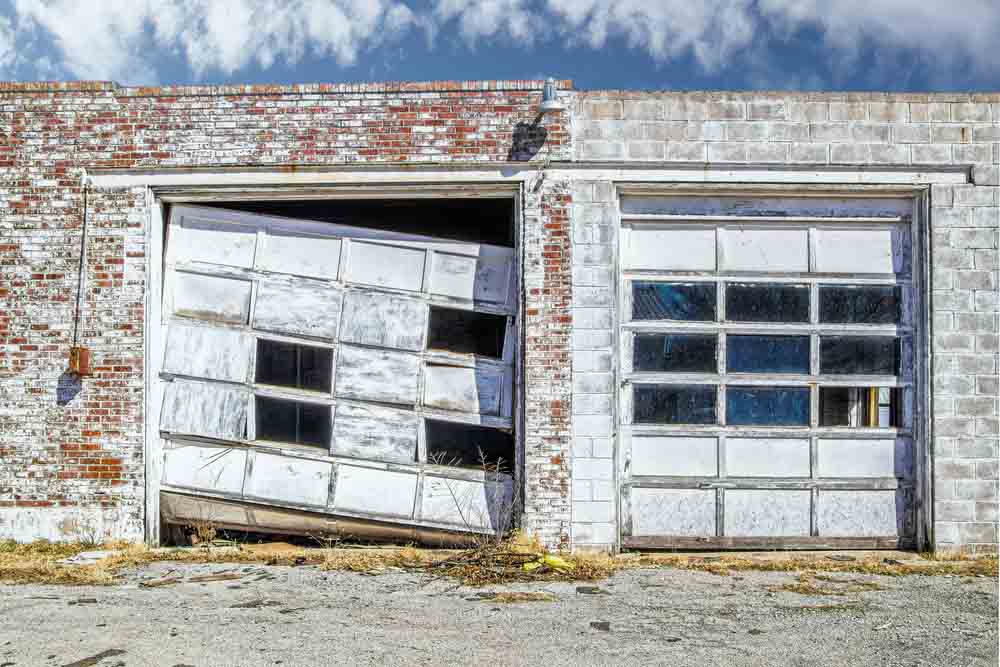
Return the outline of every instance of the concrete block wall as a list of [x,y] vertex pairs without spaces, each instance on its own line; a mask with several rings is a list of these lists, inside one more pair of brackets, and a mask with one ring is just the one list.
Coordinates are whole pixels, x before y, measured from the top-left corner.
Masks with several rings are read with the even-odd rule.
[[573,232],[572,282],[573,286],[573,410],[573,455],[572,478],[574,547],[584,549],[606,549],[617,541],[617,490],[614,450],[616,384],[615,341],[615,305],[617,298],[614,264],[617,234],[617,213],[613,185],[606,181],[579,180],[573,182],[572,226]]
[[[932,282],[929,296],[932,311],[933,489],[934,538],[937,548],[992,552],[997,550],[998,466],[998,267],[997,252],[1000,217],[1000,94],[964,95],[940,94],[646,93],[592,91],[578,94],[574,119],[574,157],[590,163],[631,162],[667,166],[675,163],[802,165],[869,168],[875,166],[910,168],[950,166],[967,168],[970,178],[968,185],[936,187],[932,189],[931,244]],[[584,303],[597,276],[613,268],[611,249],[615,230],[604,228],[603,197],[611,186],[609,182],[581,183],[572,209],[574,236],[574,484],[573,525],[581,544],[594,545],[603,507],[593,484],[612,467],[601,465],[607,422],[615,413],[597,409],[614,380],[597,372],[609,310],[598,304]]]
[[[569,160],[568,117],[550,114],[535,124],[543,81],[483,81],[389,84],[122,88],[110,83],[0,83],[0,537],[70,539],[97,536],[141,539],[144,519],[143,378],[146,188],[91,190],[87,195],[86,279],[78,341],[91,350],[95,376],[77,382],[65,373],[73,333],[84,204],[83,173],[100,168],[153,169],[197,167],[500,162]],[[528,457],[526,483],[550,487],[551,511],[545,501],[531,507],[531,525],[555,544],[568,544],[569,427],[568,326],[568,257],[547,259],[566,221],[562,191],[546,188],[527,206],[526,215],[547,231],[527,234],[525,255],[539,281],[527,295],[529,345],[523,362],[534,380],[527,397],[538,407],[525,418],[538,435],[528,444],[544,454]],[[567,342],[565,354],[555,342],[560,330]],[[564,497],[564,518],[557,509]]]

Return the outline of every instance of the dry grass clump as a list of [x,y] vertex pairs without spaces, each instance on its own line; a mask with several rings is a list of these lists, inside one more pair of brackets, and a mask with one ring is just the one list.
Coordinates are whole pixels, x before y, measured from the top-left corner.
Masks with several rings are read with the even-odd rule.
[[885,558],[868,558],[846,561],[828,559],[820,557],[793,557],[777,559],[763,559],[737,555],[710,557],[658,554],[644,554],[631,562],[631,567],[670,567],[680,569],[701,571],[724,576],[740,571],[788,572],[793,571],[832,572],[893,576],[926,575],[985,576],[998,577],[998,561],[995,556],[977,557],[967,556],[923,554],[920,559],[901,561]]
[[113,576],[107,568],[94,565],[77,567],[61,565],[58,561],[78,554],[93,547],[83,543],[57,543],[41,540],[26,544],[18,543],[12,540],[2,540],[0,544],[0,582],[11,583],[36,583],[82,585],[106,585],[113,582]]
[[536,540],[515,532],[509,539],[498,542],[490,542],[427,565],[428,570],[441,576],[457,579],[464,585],[476,587],[521,582],[554,581],[589,581],[607,578],[624,567],[624,562],[605,555],[575,555],[557,556],[547,553]]
[[507,538],[484,540],[478,547],[462,551],[435,550],[410,547],[338,548],[326,544],[321,548],[310,548],[284,543],[242,544],[207,541],[195,548],[157,549],[121,542],[104,544],[105,549],[115,549],[115,553],[99,561],[81,565],[65,565],[58,561],[92,549],[93,544],[37,542],[22,545],[12,541],[0,541],[0,582],[82,585],[109,585],[119,580],[121,571],[157,561],[302,566],[317,566],[325,570],[374,574],[396,570],[424,572],[440,577],[455,579],[466,585],[478,587],[523,582],[565,581],[590,581],[604,579],[623,569],[652,568],[672,568],[726,575],[741,571],[802,572],[805,578],[790,586],[806,594],[833,595],[821,582],[837,585],[837,590],[845,590],[838,581],[825,581],[820,573],[848,573],[889,576],[924,575],[984,576],[998,577],[997,556],[978,557],[962,554],[923,555],[903,561],[868,555],[854,560],[835,560],[816,554],[771,559],[744,555],[705,556],[649,553],[618,558],[600,554],[551,555],[537,541],[516,532]]

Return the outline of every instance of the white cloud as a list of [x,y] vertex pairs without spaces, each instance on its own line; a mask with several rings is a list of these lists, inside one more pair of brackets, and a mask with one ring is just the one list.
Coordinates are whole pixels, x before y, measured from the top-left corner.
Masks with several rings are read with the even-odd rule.
[[4,16],[0,16],[0,74],[13,64],[15,56],[15,39],[11,21]]
[[518,42],[531,45],[542,30],[543,17],[530,8],[525,0],[437,0],[434,12],[435,18],[442,22],[456,21],[460,34],[468,44],[475,45],[480,39],[504,35]]
[[853,56],[858,48],[867,42],[883,47],[902,48],[947,61],[966,60],[974,66],[987,70],[1000,67],[1000,47],[997,42],[1000,31],[1000,2],[992,0],[760,0],[760,11],[764,18],[793,31],[805,26],[819,29],[829,47]]
[[[910,54],[940,71],[960,66],[987,73],[1000,72],[1000,51],[995,42],[1000,30],[1000,3],[995,0],[702,0],[103,0],[94,3],[75,0],[13,0],[13,15],[0,18],[0,72],[36,73],[42,58],[50,56],[54,73],[67,78],[113,79],[126,83],[153,82],[164,68],[165,58],[175,58],[187,66],[195,80],[217,73],[227,76],[252,65],[266,70],[279,63],[294,64],[308,58],[329,58],[342,66],[354,65],[367,52],[416,30],[426,32],[428,48],[434,48],[435,35],[454,35],[470,48],[499,40],[528,48],[542,42],[562,42],[569,48],[600,50],[623,44],[662,63],[689,56],[706,72],[727,68],[748,70],[747,80],[752,80],[754,67],[768,70],[765,78],[778,78],[789,63],[765,62],[776,40],[802,38],[804,29],[817,32],[830,62],[852,69],[855,55],[873,47],[881,52]],[[804,69],[797,77],[812,76]],[[796,72],[803,63],[791,63]]]
[[253,63],[266,70],[279,61],[291,64],[299,62],[307,53],[320,58],[331,57],[340,65],[354,64],[361,52],[399,35],[419,22],[407,6],[393,0],[232,0],[225,2],[210,0],[103,0],[97,3],[84,3],[73,0],[15,0],[15,10],[21,33],[41,29],[50,35],[68,75],[85,79],[112,79],[128,83],[143,83],[155,80],[160,50],[182,57],[197,79],[212,70],[228,75]]
[[591,48],[602,48],[610,38],[622,37],[630,47],[646,51],[656,60],[664,61],[679,57],[690,51],[705,69],[714,70],[729,62],[733,53],[749,44],[753,36],[754,23],[750,0],[706,0],[699,2],[688,0],[660,0],[653,2],[642,0],[547,0],[548,10],[561,21],[560,31],[568,35],[578,34]]

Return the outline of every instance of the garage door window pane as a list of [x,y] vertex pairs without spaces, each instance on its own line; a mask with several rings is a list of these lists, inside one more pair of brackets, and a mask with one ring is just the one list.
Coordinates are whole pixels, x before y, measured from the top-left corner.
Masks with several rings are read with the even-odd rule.
[[712,283],[673,283],[635,282],[633,286],[633,320],[669,320],[692,321],[714,321],[716,317],[716,285]]
[[822,336],[820,346],[820,357],[821,373],[826,374],[891,375],[897,374],[899,370],[899,338],[881,337]]
[[726,338],[726,355],[728,373],[789,373],[808,374],[810,362],[810,342],[808,336],[773,336],[733,335]]
[[692,372],[713,373],[717,372],[717,335],[657,334],[640,334],[635,337],[633,356],[633,370],[638,371],[669,372]]
[[328,447],[330,442],[331,420],[331,411],[329,406],[257,396],[255,401],[256,423],[256,437],[260,440],[265,440]]
[[465,354],[473,354],[498,359],[502,357],[507,323],[507,318],[500,315],[434,306],[430,308],[427,348]]
[[332,369],[332,350],[270,340],[261,339],[257,340],[256,381],[265,384],[325,392],[331,391]]
[[897,324],[900,320],[900,288],[893,286],[819,286],[819,314],[820,322],[827,323],[889,324]]
[[635,385],[633,399],[634,406],[633,421],[637,424],[713,424],[717,423],[716,412],[716,387],[712,385]]
[[747,387],[729,386],[726,391],[726,419],[728,425],[789,426],[807,426],[809,422],[809,389],[804,387]]
[[804,323],[809,321],[809,287],[801,285],[761,284],[746,284],[732,283],[726,285],[726,320],[740,322]]
[[435,464],[465,467],[490,472],[505,472],[509,473],[513,470],[514,456],[514,439],[512,434],[503,430],[458,423],[435,420],[425,420],[425,431],[428,461]]

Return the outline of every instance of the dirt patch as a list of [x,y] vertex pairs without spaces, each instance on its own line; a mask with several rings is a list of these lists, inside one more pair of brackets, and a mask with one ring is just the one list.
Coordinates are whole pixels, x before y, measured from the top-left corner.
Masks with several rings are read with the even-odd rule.
[[885,587],[875,582],[852,579],[841,579],[810,573],[803,573],[798,576],[796,582],[783,584],[769,587],[770,592],[787,592],[810,596],[845,596],[865,592],[885,590]]

